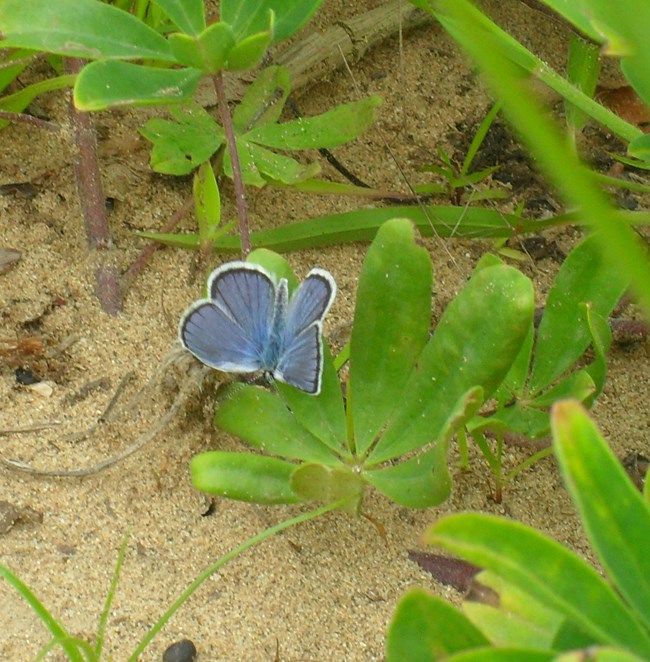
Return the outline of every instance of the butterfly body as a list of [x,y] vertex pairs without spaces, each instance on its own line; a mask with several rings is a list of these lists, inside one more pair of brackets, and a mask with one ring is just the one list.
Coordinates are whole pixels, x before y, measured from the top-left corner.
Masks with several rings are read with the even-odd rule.
[[320,269],[313,269],[291,297],[286,279],[281,279],[277,284],[271,274],[258,265],[244,262],[230,262],[214,270],[208,280],[208,298],[197,301],[189,307],[180,319],[179,336],[182,344],[203,363],[221,371],[246,374],[260,372],[312,394],[320,393],[322,371],[322,321],[332,303],[336,293],[336,285],[330,273]]

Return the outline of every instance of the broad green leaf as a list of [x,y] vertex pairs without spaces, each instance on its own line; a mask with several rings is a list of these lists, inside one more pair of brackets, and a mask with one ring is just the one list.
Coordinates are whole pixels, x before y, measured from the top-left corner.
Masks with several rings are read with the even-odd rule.
[[272,455],[294,459],[328,463],[332,463],[336,461],[330,450],[299,423],[278,395],[257,387],[247,385],[221,403],[215,415],[215,422],[218,427],[241,438],[253,447]]
[[204,0],[151,0],[162,9],[170,20],[182,31],[193,36],[197,36],[205,29],[206,25],[204,13]]
[[272,40],[272,31],[264,31],[250,36],[243,40],[236,43],[233,48],[229,51],[225,67],[228,71],[243,71],[254,67],[259,64],[267,50]]
[[280,124],[275,123],[258,126],[250,131],[246,136],[248,140],[269,147],[286,150],[333,148],[356,138],[371,126],[374,119],[374,109],[382,103],[379,97],[374,96],[358,101],[340,105],[318,116],[300,118]]
[[544,409],[548,408],[555,402],[565,398],[570,397],[582,402],[593,398],[596,391],[596,386],[591,376],[588,371],[583,369],[569,375],[548,390],[541,393],[538,396],[527,401],[530,406],[540,409]]
[[240,38],[268,28],[270,9],[274,14],[274,42],[286,39],[293,34],[305,24],[323,2],[323,0],[221,0],[221,19],[231,24]]
[[533,599],[528,592],[523,591],[490,572],[483,571],[475,579],[480,585],[493,590],[498,596],[494,604],[490,601],[476,601],[467,597],[463,602],[462,609],[469,618],[490,640],[497,647],[510,647],[537,648],[550,650],[555,648],[553,644],[555,636],[563,621],[562,616]]
[[471,650],[454,655],[445,658],[445,662],[550,662],[556,659],[553,652],[536,649],[512,648],[495,648],[491,647]]
[[[261,176],[254,159],[251,146],[247,141],[239,137],[236,137],[237,152],[239,160],[241,174],[244,184],[260,187],[266,186],[266,180]],[[230,152],[227,148],[224,153],[223,166],[224,174],[232,179],[233,175],[232,160],[231,162]]]
[[529,372],[535,338],[534,320],[531,321],[528,332],[520,350],[511,367],[503,383],[494,396],[498,401],[509,400],[513,396],[521,396],[524,391]]
[[[323,370],[321,392],[317,397],[285,384],[277,383],[276,387],[280,395],[299,423],[339,456],[347,458],[351,457],[346,445],[347,436],[344,404],[341,386],[327,343],[323,339]],[[328,463],[333,461],[333,455]]]
[[351,509],[357,509],[361,501],[364,486],[360,476],[348,467],[332,467],[319,464],[310,463],[301,465],[293,473],[291,479],[291,486],[294,492],[304,500],[331,503],[343,499],[352,498]]
[[286,504],[302,501],[293,491],[290,486],[291,475],[296,468],[294,464],[270,457],[248,453],[240,453],[216,451],[211,451],[194,456],[190,463],[193,486],[202,491],[231,499],[249,502],[267,504]]
[[289,292],[290,296],[296,290],[299,284],[291,266],[287,259],[275,252],[264,248],[259,248],[252,251],[245,260],[247,261],[262,266],[278,280],[283,279],[287,280]]
[[285,184],[293,184],[313,177],[320,172],[320,167],[317,162],[302,164],[293,158],[273,152],[243,138],[238,140],[238,145],[244,146],[249,152],[257,170],[265,179],[264,184],[267,178],[280,181]]
[[166,69],[110,60],[103,60],[88,64],[78,75],[74,93],[74,102],[79,109],[87,111],[103,110],[111,106],[138,105],[165,105],[189,100],[194,92],[202,75],[200,71],[193,69]]
[[206,29],[197,37],[179,33],[170,35],[168,41],[178,63],[206,72],[215,73],[223,68],[229,53],[235,42],[231,29],[228,25],[221,23],[215,23]]
[[176,107],[170,107],[169,111],[176,121],[154,118],[148,121],[140,131],[143,136],[154,144],[150,157],[152,169],[160,173],[182,175],[187,174],[211,157],[224,141],[223,130],[199,104],[193,104]]
[[578,360],[590,343],[591,337],[586,317],[582,312],[581,304],[591,303],[593,313],[607,318],[629,285],[628,277],[610,266],[603,255],[599,237],[592,235],[572,250],[565,260],[548,295],[538,334],[529,387],[530,393],[535,394],[546,388],[566,370]]
[[387,633],[386,642],[386,662],[431,662],[443,659],[456,652],[489,645],[489,640],[457,609],[444,600],[421,589],[413,589],[402,598],[394,614]]
[[402,400],[406,382],[428,338],[431,313],[432,274],[431,263],[427,250],[418,244],[412,223],[404,219],[396,219],[385,222],[367,252],[361,272],[357,293],[351,345],[349,399],[354,428],[354,443],[358,454],[365,454],[385,424],[389,415]]
[[445,502],[450,495],[452,483],[447,467],[446,452],[442,457],[437,447],[396,464],[389,465],[385,468],[365,470],[362,475],[367,481],[391,500],[400,505],[410,508],[426,508],[438,505]]
[[271,66],[262,70],[247,89],[241,102],[237,106],[233,113],[233,125],[237,134],[244,134],[248,132],[255,126],[267,125],[278,121],[291,88],[289,73],[285,67]]
[[[605,569],[616,587],[636,610],[646,627],[650,629],[650,521],[650,507],[630,481],[619,461],[609,448],[584,410],[576,401],[566,401],[555,404],[552,414],[552,425],[555,450],[566,485],[579,511],[584,528]],[[633,648],[638,653],[650,654],[650,642],[646,648]]]
[[221,203],[219,190],[211,163],[208,161],[203,163],[195,174],[193,182],[193,194],[195,202],[195,211],[197,218],[199,230],[199,241],[202,248],[208,247],[216,236],[221,219]]
[[426,535],[427,542],[443,547],[467,560],[493,572],[551,609],[557,611],[571,620],[601,643],[620,645],[640,655],[650,655],[650,637],[618,594],[593,568],[568,549],[531,528],[515,522],[489,515],[474,513],[463,513],[442,518],[430,528]]
[[458,428],[465,424],[466,420],[475,414],[483,401],[482,389],[473,388],[461,397],[456,404],[439,437],[430,449],[407,460],[378,469],[364,471],[364,476],[367,480],[395,502],[411,508],[423,508],[438,505],[447,499],[451,491],[452,481],[448,470],[447,455],[449,441]]
[[464,393],[476,386],[483,387],[485,397],[489,397],[502,381],[517,355],[526,336],[534,311],[534,293],[531,281],[514,268],[505,266],[494,266],[479,270],[448,306],[427,345],[421,354],[406,386],[399,406],[369,458],[371,462],[381,462],[397,457],[439,438],[454,407]]
[[22,47],[88,59],[109,58],[124,59],[143,58],[173,62],[174,58],[167,42],[160,34],[132,15],[108,4],[94,0],[1,0],[0,5],[0,32],[4,34],[3,47]]

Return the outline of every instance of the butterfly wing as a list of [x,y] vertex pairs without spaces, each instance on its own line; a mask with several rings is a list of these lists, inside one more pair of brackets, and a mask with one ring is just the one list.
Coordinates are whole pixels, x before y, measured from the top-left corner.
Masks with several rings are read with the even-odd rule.
[[322,321],[331,306],[336,294],[336,285],[330,273],[320,269],[314,269],[309,274],[290,301],[287,311],[282,341],[282,351],[274,371],[274,377],[278,380],[296,387],[308,393],[318,395],[321,387],[323,354],[322,345]]
[[275,300],[275,286],[269,274],[259,266],[242,262],[230,262],[213,271],[208,280],[208,290],[210,298],[197,301],[180,317],[179,336],[182,344],[201,361],[211,367],[227,372],[253,372],[265,368],[264,357],[273,320]]

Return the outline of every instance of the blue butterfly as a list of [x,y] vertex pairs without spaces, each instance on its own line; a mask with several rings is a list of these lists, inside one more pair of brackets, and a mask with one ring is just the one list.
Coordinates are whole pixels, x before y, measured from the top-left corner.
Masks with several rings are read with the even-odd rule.
[[290,298],[287,280],[282,278],[278,283],[268,271],[256,264],[236,261],[224,264],[212,272],[208,279],[208,298],[195,301],[182,315],[179,325],[179,335],[182,345],[203,363],[220,371],[235,373],[248,373],[263,372],[267,378],[272,378],[314,395],[320,394],[323,367],[322,322],[336,296],[336,285],[331,273],[321,269],[313,269]]

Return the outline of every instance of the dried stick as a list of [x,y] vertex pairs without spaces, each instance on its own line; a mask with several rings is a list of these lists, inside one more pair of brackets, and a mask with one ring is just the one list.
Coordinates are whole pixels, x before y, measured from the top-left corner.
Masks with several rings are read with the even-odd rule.
[[[96,474],[120,462],[140,450],[156,437],[174,418],[192,393],[196,390],[200,390],[207,376],[213,371],[209,368],[193,360],[190,372],[169,409],[158,421],[155,426],[142,435],[132,444],[119,453],[104,460],[90,467],[74,470],[40,470],[20,460],[14,460],[0,456],[0,463],[9,469],[32,475],[44,477],[60,477],[65,478],[84,477]],[[164,370],[174,358],[175,354],[171,353],[172,360],[164,363],[158,374],[162,374]],[[130,410],[132,406],[128,406],[126,412]],[[97,425],[90,429],[95,430]],[[141,396],[137,395],[136,401]]]
[[0,120],[8,120],[12,122],[17,122],[26,123],[41,128],[53,131],[60,131],[60,126],[52,122],[38,118],[26,113],[10,112],[11,111],[0,110]]
[[[76,145],[74,166],[77,188],[86,230],[87,242],[96,259],[95,277],[96,281],[95,292],[103,309],[110,315],[118,315],[122,306],[118,271],[111,259],[110,250],[112,245],[102,190],[98,160],[94,124],[90,114],[77,110],[71,94],[69,110]],[[85,62],[78,58],[67,58],[66,69],[69,73],[79,73]]]

